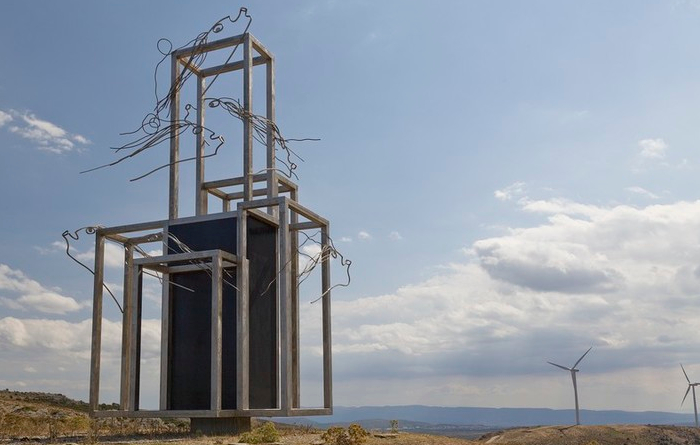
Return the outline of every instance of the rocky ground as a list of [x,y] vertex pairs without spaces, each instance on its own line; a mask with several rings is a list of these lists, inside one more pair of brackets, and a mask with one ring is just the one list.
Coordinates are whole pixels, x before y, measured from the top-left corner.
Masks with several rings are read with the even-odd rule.
[[[206,445],[231,445],[239,442],[239,436],[206,437],[190,435],[188,420],[169,419],[106,419],[95,421],[88,417],[86,403],[72,400],[58,394],[32,393],[23,393],[4,390],[0,392],[0,443],[12,444],[49,443],[95,443],[152,445],[161,444]],[[477,440],[466,440],[435,435],[400,433],[394,435],[376,432],[367,438],[365,445],[483,445],[488,444],[551,445],[700,445],[700,429],[674,426],[626,425],[587,426],[547,426],[511,429],[487,434]],[[287,445],[323,445],[322,432],[308,427],[277,425],[280,435],[280,443]]]
[[655,445],[700,444],[700,431],[696,428],[673,426],[633,425],[616,425],[594,426],[547,426],[531,428],[518,428],[490,434],[481,438],[477,443],[534,445],[545,444],[578,445]]

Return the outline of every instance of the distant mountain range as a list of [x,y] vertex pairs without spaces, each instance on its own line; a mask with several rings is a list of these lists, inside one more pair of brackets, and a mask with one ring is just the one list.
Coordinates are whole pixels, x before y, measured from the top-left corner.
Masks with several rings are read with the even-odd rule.
[[[413,425],[418,428],[440,425],[445,428],[456,426],[470,426],[507,427],[545,425],[569,425],[574,423],[575,416],[574,409],[562,410],[535,408],[489,408],[467,407],[440,407],[416,405],[408,406],[375,406],[349,407],[335,406],[333,415],[302,418],[275,419],[288,423],[315,424],[321,426],[357,422],[370,427],[376,428],[383,424],[388,429],[390,420],[398,420],[400,426],[409,428]],[[636,412],[613,410],[602,411],[588,410],[580,410],[581,423],[591,425],[625,424],[680,425],[690,425],[694,423],[693,414],[688,414],[650,411]]]

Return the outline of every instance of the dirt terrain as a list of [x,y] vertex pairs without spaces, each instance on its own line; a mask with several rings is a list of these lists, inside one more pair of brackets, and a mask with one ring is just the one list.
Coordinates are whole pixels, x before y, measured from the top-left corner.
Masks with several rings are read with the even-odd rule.
[[[546,426],[530,428],[516,428],[486,435],[476,441],[450,438],[442,436],[409,434],[400,433],[394,438],[370,437],[365,445],[482,445],[489,444],[532,445],[679,445],[700,444],[700,430],[694,428],[673,426],[627,425],[608,425],[606,426]],[[283,435],[282,443],[296,445],[320,443],[320,434]]]
[[611,445],[655,445],[700,444],[700,431],[696,428],[673,426],[635,425],[586,426],[544,426],[540,427],[511,429],[501,432],[489,434],[474,443],[485,444],[510,444],[533,445],[547,444],[568,445],[586,445],[590,444]]
[[[189,435],[189,421],[174,419],[106,419],[95,421],[87,416],[86,403],[72,400],[58,394],[24,393],[9,391],[0,391],[0,443],[9,444],[51,443],[90,444],[95,443],[152,445],[163,444],[204,445],[230,445],[238,443],[238,436],[205,437]],[[626,425],[587,426],[547,426],[509,429],[488,434],[476,440],[457,439],[438,435],[399,433],[394,435],[375,432],[367,438],[365,445],[482,445],[491,444],[546,445],[700,445],[700,429],[674,426]],[[287,445],[323,445],[322,431],[309,427],[280,425],[276,426],[280,433],[280,443]]]

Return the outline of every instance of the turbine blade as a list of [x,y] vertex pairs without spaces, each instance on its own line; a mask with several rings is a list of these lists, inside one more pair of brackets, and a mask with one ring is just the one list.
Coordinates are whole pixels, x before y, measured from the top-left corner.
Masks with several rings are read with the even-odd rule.
[[691,385],[689,385],[685,394],[682,400],[681,405],[682,406],[689,393],[691,389]]
[[687,374],[682,364],[680,364],[681,367],[686,379],[689,384],[691,383]]
[[548,361],[547,363],[551,364],[552,365],[560,368],[564,370],[571,371],[571,369],[564,366],[553,363]]
[[592,345],[578,360],[572,367],[572,368],[576,368],[576,367],[588,353],[592,349]]

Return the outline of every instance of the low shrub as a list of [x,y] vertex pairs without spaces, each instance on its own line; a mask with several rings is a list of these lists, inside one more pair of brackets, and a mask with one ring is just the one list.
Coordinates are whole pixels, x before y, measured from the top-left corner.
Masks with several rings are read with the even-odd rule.
[[239,442],[252,444],[271,443],[279,441],[280,437],[279,433],[272,422],[267,422],[262,425],[253,429],[252,431],[242,434],[239,439]]
[[369,435],[367,431],[358,424],[351,424],[347,429],[337,426],[329,428],[321,437],[326,445],[360,445],[364,443]]

